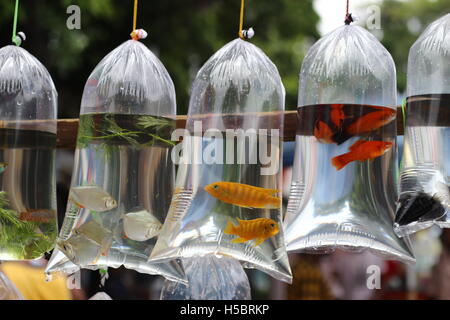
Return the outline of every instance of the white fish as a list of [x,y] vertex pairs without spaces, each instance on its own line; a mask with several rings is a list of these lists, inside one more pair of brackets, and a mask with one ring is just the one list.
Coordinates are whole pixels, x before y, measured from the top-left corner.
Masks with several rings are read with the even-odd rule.
[[78,206],[82,208],[86,208],[93,211],[102,212],[111,210],[117,207],[117,201],[113,198],[105,191],[101,188],[97,186],[80,186],[71,188],[69,196],[69,200],[76,204]]
[[162,227],[161,222],[153,215],[145,210],[140,211],[128,213],[124,215],[123,221],[124,229],[125,236],[132,240],[137,241],[145,241],[150,239],[158,235]]
[[96,263],[101,257],[107,255],[112,244],[112,236],[111,232],[103,227],[95,221],[91,220],[75,230],[70,238],[64,241],[59,242],[58,245],[61,251],[73,262],[82,266]]

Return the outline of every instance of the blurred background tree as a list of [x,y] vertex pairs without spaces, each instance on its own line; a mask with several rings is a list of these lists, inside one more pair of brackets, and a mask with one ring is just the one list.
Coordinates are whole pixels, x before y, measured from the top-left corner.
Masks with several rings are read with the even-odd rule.
[[[129,38],[132,25],[133,0],[21,0],[20,5],[18,31],[22,31],[28,36],[22,46],[35,56],[49,69],[59,93],[59,118],[78,117],[82,92],[87,78],[98,62],[113,49]],[[185,114],[188,106],[190,85],[198,70],[211,55],[225,44],[237,37],[240,5],[240,0],[186,0],[152,1],[139,1],[138,28],[143,28],[149,33],[149,37],[143,41],[164,63],[174,82],[177,94],[178,114]],[[320,36],[316,28],[319,17],[313,9],[313,0],[296,1],[292,0],[262,1],[247,1],[244,28],[254,27],[256,35],[251,41],[261,48],[274,62],[278,67],[287,92],[286,106],[295,108],[297,101],[298,74],[302,59],[310,45]],[[14,5],[14,0],[0,2],[0,46],[10,45]],[[81,30],[70,30],[65,26],[69,16],[66,12],[68,6],[75,4],[81,8]]]
[[450,0],[411,0],[407,1],[391,0],[384,0],[381,5],[381,13],[382,43],[392,55],[397,67],[397,84],[399,92],[402,93],[406,91],[406,82],[407,62],[409,49],[419,36],[430,23],[442,16],[450,12]]

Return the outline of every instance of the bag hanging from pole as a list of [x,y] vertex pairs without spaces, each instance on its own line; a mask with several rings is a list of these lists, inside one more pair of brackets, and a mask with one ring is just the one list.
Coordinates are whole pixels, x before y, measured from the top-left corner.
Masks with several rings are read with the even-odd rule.
[[408,241],[397,237],[393,229],[393,222],[397,190],[396,99],[396,77],[395,66],[391,56],[374,36],[359,26],[345,25],[324,36],[311,47],[303,62],[300,75],[298,121],[296,148],[290,196],[284,224],[287,249],[294,252],[330,252],[338,248],[351,251],[367,249],[391,259],[396,259],[407,262],[415,262]]
[[406,123],[404,139],[403,166],[400,178],[400,193],[395,222],[395,230],[401,237],[428,227],[434,224],[446,228],[450,227],[450,163],[449,159],[450,151],[450,13],[430,24],[410,49],[408,61],[406,115]]

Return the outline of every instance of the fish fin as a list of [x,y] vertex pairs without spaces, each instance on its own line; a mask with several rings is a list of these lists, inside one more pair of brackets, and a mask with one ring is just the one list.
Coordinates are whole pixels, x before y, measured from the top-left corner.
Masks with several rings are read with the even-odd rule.
[[254,243],[253,247],[256,247],[263,243],[265,240],[265,238],[257,238]]
[[349,148],[350,151],[353,151],[358,147],[364,143],[368,141],[365,140],[359,140],[356,142],[351,146]]
[[279,192],[279,190],[277,189],[271,189],[261,188],[261,192],[266,193],[264,194],[273,195],[271,196],[278,194]]
[[[228,220],[227,225],[223,232],[226,234],[234,234],[235,232],[235,228],[236,226],[230,221],[232,220]],[[240,221],[239,218],[238,221]]]
[[345,153],[347,154],[340,155],[333,158],[332,159],[331,161],[333,166],[339,171],[349,163],[355,160],[351,157],[350,153]]
[[243,243],[248,241],[247,239],[239,237],[240,238],[236,238],[232,240],[231,239],[231,243]]
[[281,200],[279,197],[273,197],[269,200],[271,200],[271,203],[270,203],[264,207],[267,209],[278,209],[280,208],[280,204]]

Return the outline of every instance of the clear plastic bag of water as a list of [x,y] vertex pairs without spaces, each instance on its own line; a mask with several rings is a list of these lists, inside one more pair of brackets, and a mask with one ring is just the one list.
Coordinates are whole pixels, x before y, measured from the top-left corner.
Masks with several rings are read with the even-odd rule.
[[300,75],[298,123],[296,138],[296,150],[290,195],[285,220],[285,237],[288,251],[299,252],[330,252],[336,249],[355,251],[369,249],[388,258],[409,262],[414,261],[408,240],[398,238],[393,229],[397,189],[396,102],[396,75],[394,62],[387,51],[373,35],[359,26],[345,25],[324,36],[312,46],[303,62]]
[[57,118],[57,93],[51,77],[46,68],[33,56],[24,49],[16,46],[6,46],[0,50],[0,260],[29,260],[36,259],[52,249],[57,236],[55,157]]
[[404,142],[403,165],[400,178],[400,192],[395,222],[395,229],[398,234],[403,236],[428,227],[434,224],[446,228],[450,227],[450,160],[450,73],[450,13],[429,25],[419,38],[410,49],[408,62],[406,114],[406,124]]
[[0,271],[0,301],[3,300],[24,300],[23,296],[22,295],[14,284]]
[[183,259],[183,265],[188,281],[188,285],[178,282],[174,282],[166,280],[161,293],[161,300],[251,300],[251,290],[248,278],[243,268],[238,260],[226,257],[217,257],[213,255],[208,255],[203,257],[191,258]]
[[164,263],[152,263],[147,261],[162,227],[172,197],[174,178],[174,165],[171,160],[170,153],[173,143],[170,139],[175,126],[176,107],[174,85],[162,62],[144,45],[137,40],[129,40],[114,50],[99,63],[87,80],[82,99],[75,162],[64,223],[58,238],[57,244],[47,268],[47,272],[61,271],[71,273],[78,268],[99,269],[124,267],[144,273],[162,275],[170,280],[184,281],[184,275],[179,263],[175,261]]
[[285,91],[276,67],[260,49],[247,41],[236,39],[223,47],[210,58],[199,71],[192,87],[186,130],[178,131],[174,139],[182,137],[183,141],[173,150],[174,158],[179,163],[174,195],[168,215],[151,257],[151,261],[162,261],[177,258],[188,258],[214,254],[220,256],[230,256],[243,262],[244,267],[257,268],[281,280],[290,282],[292,277],[285,248],[281,219],[282,132]]

